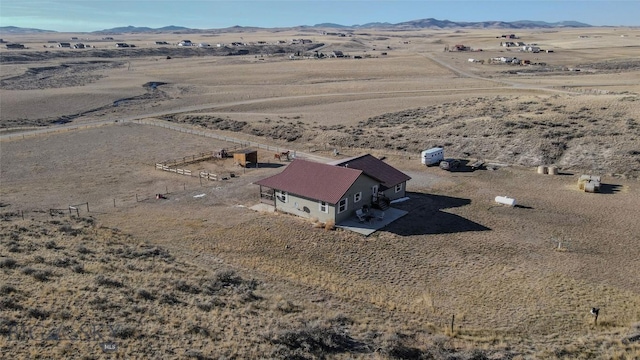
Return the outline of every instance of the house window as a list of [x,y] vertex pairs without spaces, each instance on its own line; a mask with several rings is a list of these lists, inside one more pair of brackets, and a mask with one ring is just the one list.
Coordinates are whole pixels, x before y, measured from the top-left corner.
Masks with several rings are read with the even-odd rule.
[[338,204],[338,213],[341,213],[347,210],[348,200],[348,198],[345,198],[341,200],[340,201]]
[[397,193],[401,191],[402,191],[402,183],[398,184],[395,187],[395,192]]
[[285,203],[288,202],[288,196],[287,192],[281,191],[278,196],[277,196],[279,200]]
[[360,201],[361,201],[362,197],[362,192],[357,192],[359,193],[354,194],[354,203],[356,203]]
[[320,201],[319,204],[319,211],[324,213],[328,213],[328,206],[327,202],[323,201]]

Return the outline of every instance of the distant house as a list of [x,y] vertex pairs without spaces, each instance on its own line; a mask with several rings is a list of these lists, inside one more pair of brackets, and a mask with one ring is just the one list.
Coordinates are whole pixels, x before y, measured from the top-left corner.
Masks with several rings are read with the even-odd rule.
[[155,45],[169,45],[169,43],[165,41],[157,41],[156,40]]
[[25,46],[23,44],[15,43],[8,43],[10,44],[6,44],[6,48],[9,49],[25,49]]
[[189,40],[183,40],[178,43],[178,46],[185,46],[183,47],[193,46],[193,43]]
[[315,218],[323,222],[331,220],[337,223],[354,217],[356,211],[367,207],[387,208],[392,200],[405,196],[406,182],[410,177],[371,155],[365,155],[326,164],[297,159],[290,163],[281,173],[256,182],[260,187],[260,200],[274,206],[276,210],[308,218]]
[[457,51],[469,51],[471,48],[467,46],[460,44],[456,45],[455,44],[454,49]]
[[71,48],[71,44],[67,42],[61,42],[59,43],[58,43],[57,47],[64,48]]
[[78,44],[74,44],[73,47],[75,49],[84,49],[86,46],[82,43],[76,43]]
[[126,48],[130,47],[130,45],[126,43],[116,43],[115,46],[117,48]]
[[331,53],[332,58],[333,57],[340,58],[344,57],[344,55],[342,51],[341,51],[336,50]]

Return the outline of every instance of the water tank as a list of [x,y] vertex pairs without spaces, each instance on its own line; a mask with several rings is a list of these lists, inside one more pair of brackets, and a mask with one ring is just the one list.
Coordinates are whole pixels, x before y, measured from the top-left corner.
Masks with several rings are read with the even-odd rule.
[[547,167],[542,165],[540,166],[538,166],[537,171],[538,174],[547,174]]
[[495,198],[495,202],[506,205],[511,206],[515,206],[516,204],[516,203],[515,199],[504,196],[496,196]]
[[555,166],[550,166],[548,169],[548,174],[553,175],[558,175],[558,168]]

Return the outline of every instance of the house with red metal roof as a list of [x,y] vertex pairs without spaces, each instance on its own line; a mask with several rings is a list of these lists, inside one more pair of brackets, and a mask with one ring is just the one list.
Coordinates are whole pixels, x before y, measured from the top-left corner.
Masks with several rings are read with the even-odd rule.
[[391,200],[405,197],[406,182],[410,177],[371,155],[364,155],[359,157],[344,159],[330,164],[326,164],[297,159],[292,162],[279,174],[255,182],[260,188],[261,201],[274,206],[276,210],[310,218],[316,218],[322,222],[331,220],[337,223],[354,217],[356,210],[372,208],[387,209]]
[[388,206],[390,201],[405,197],[406,191],[406,182],[412,178],[381,160],[369,154],[359,156],[340,160],[328,163],[331,165],[361,170],[367,175],[380,181],[379,186],[371,192],[372,200],[372,204],[383,209]]

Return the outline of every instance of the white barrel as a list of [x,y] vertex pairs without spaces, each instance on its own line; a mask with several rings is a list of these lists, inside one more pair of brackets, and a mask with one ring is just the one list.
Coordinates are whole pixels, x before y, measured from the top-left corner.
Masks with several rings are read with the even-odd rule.
[[540,165],[542,166],[538,166],[537,171],[538,174],[547,174],[547,168],[548,167]]
[[495,198],[495,202],[506,205],[511,206],[515,206],[516,202],[515,199],[504,196],[496,196]]
[[548,169],[548,174],[553,175],[558,175],[558,168],[555,166],[550,166]]

